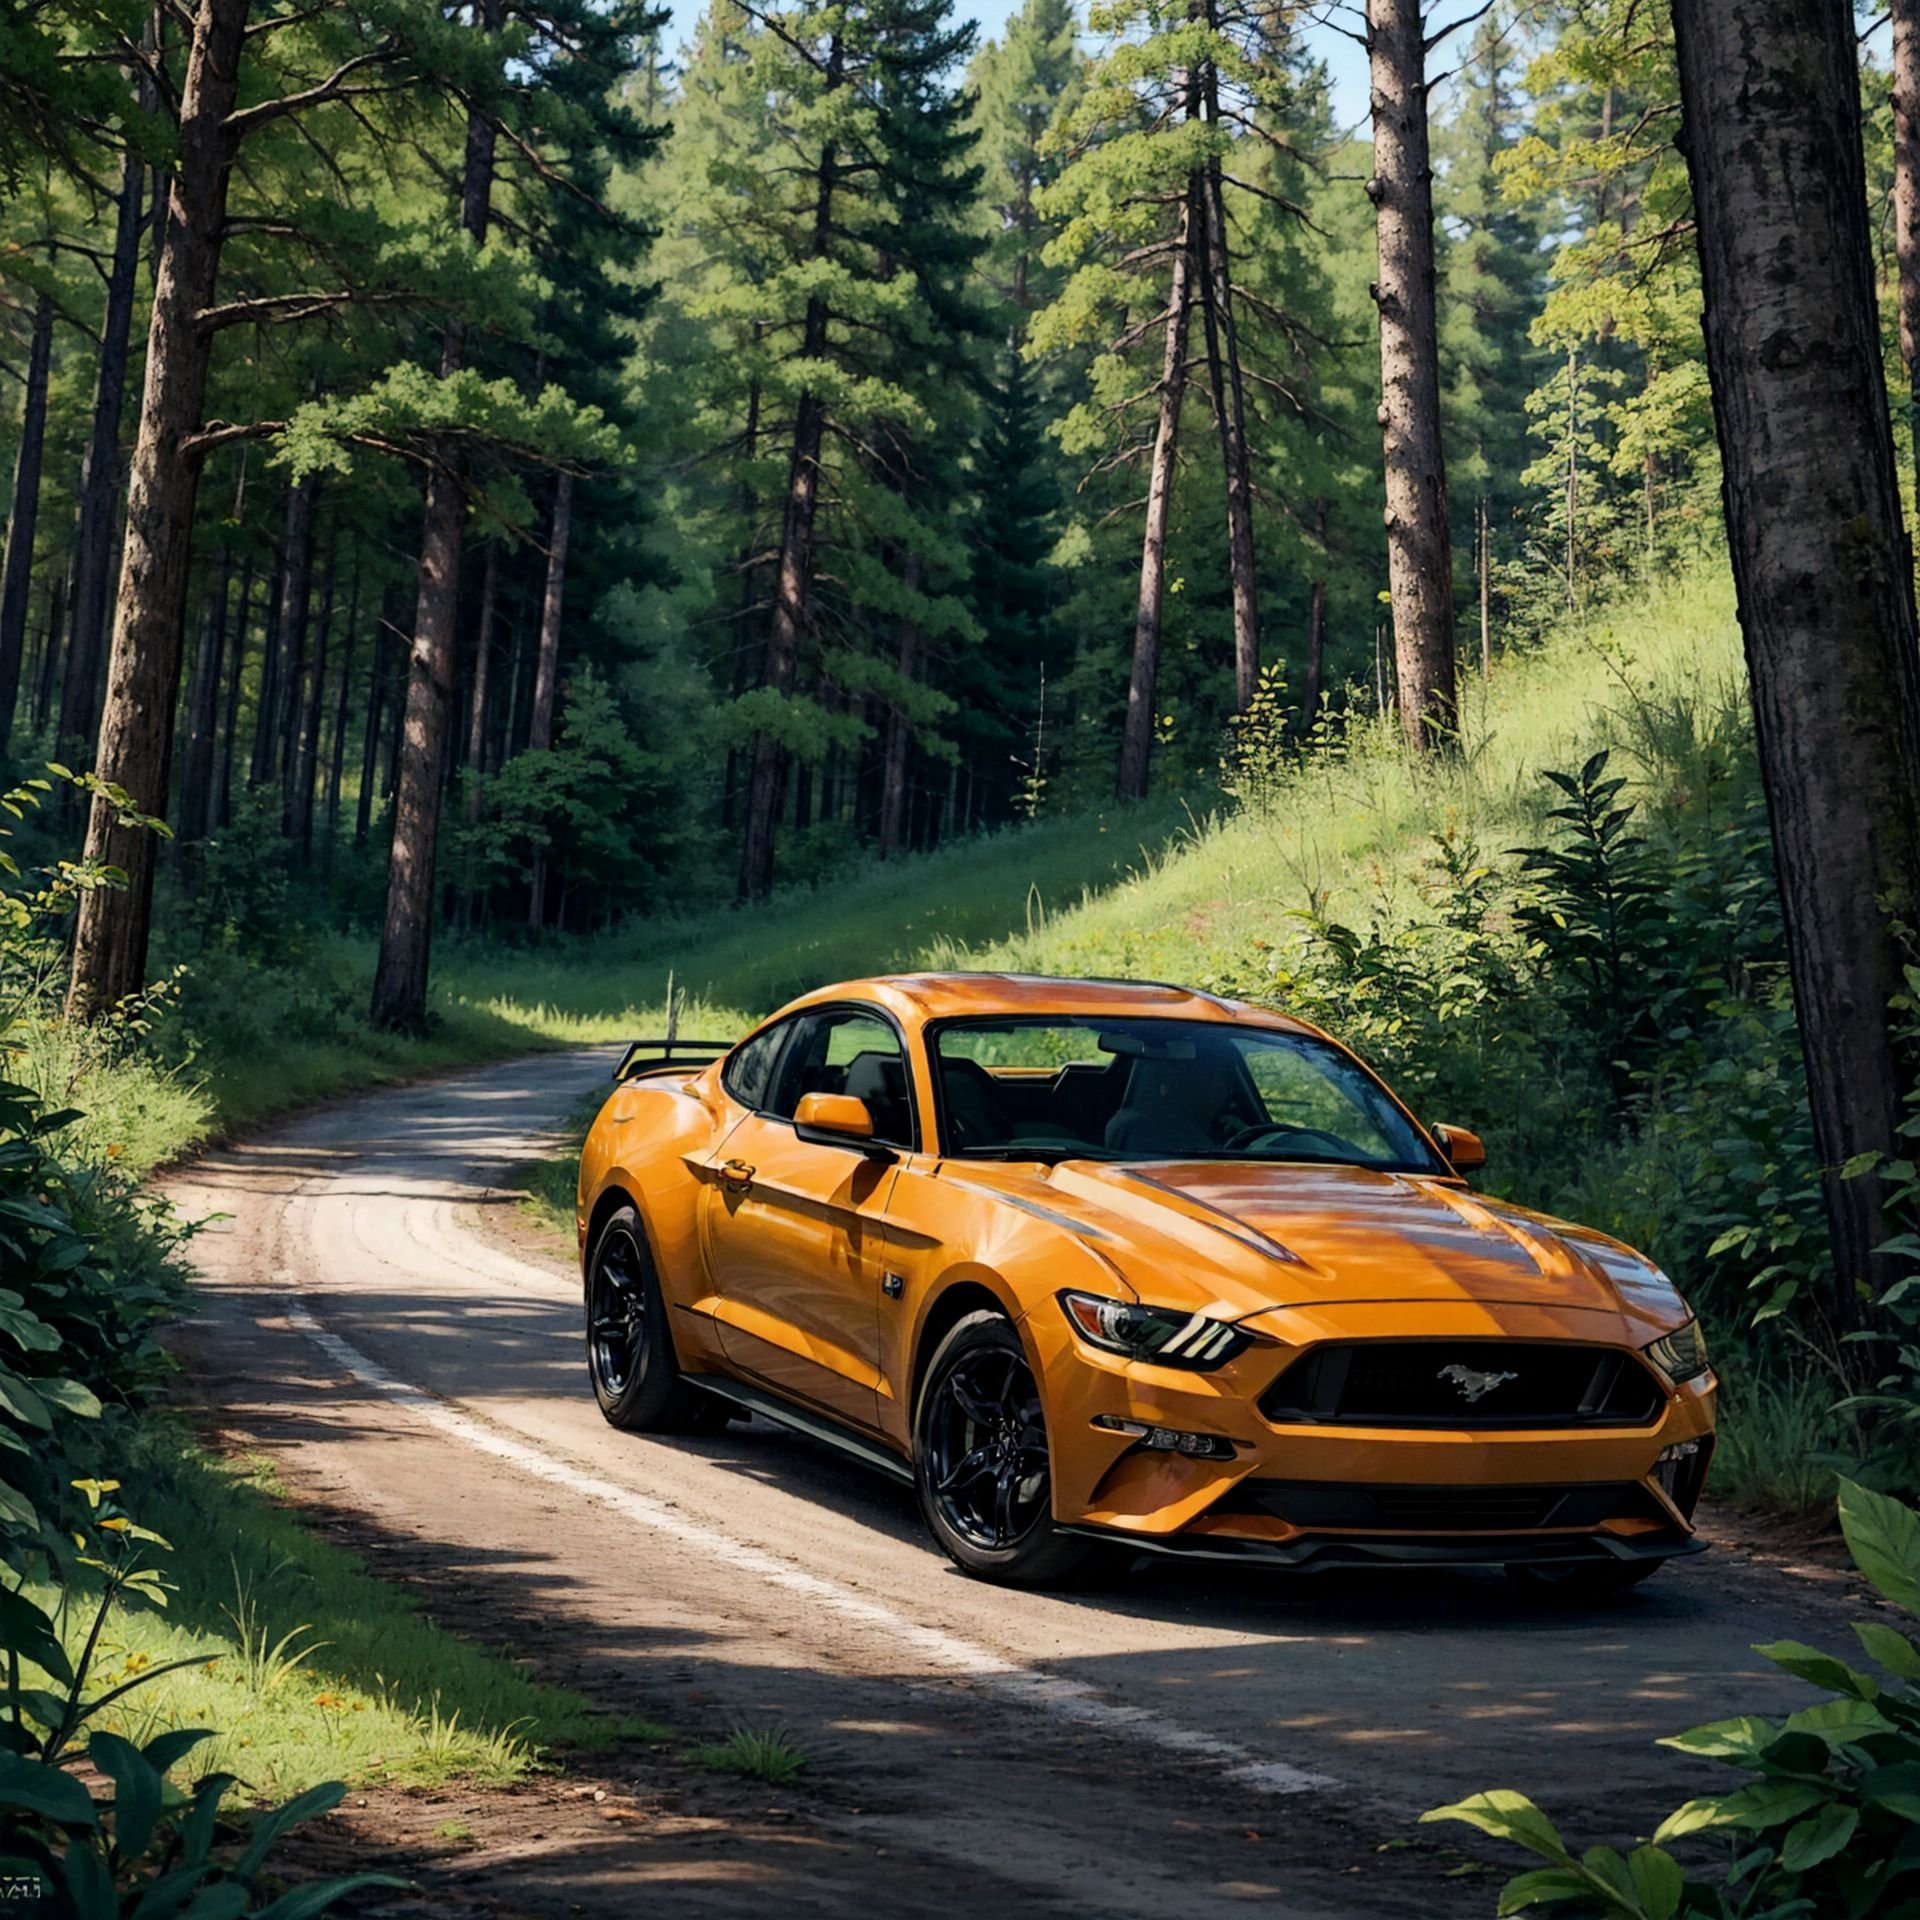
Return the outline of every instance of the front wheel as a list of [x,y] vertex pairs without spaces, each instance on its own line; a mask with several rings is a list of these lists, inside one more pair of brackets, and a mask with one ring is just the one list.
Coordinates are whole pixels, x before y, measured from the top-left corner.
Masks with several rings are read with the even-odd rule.
[[1099,1556],[1100,1544],[1067,1534],[1052,1519],[1050,1455],[1039,1391],[1018,1333],[1001,1314],[981,1310],[963,1317],[942,1339],[927,1370],[915,1421],[915,1479],[923,1516],[936,1539],[959,1567],[973,1576],[1011,1585],[1034,1587],[1060,1584],[1086,1572]]
[[1509,1581],[1520,1594],[1538,1603],[1562,1606],[1604,1604],[1618,1598],[1652,1577],[1664,1563],[1658,1559],[1634,1562],[1608,1561],[1580,1561],[1555,1565],[1509,1564],[1505,1570]]
[[608,1423],[627,1432],[718,1432],[730,1417],[725,1403],[684,1382],[672,1341],[664,1298],[637,1210],[626,1205],[612,1214],[601,1230],[589,1262],[586,1291],[588,1369],[597,1402]]

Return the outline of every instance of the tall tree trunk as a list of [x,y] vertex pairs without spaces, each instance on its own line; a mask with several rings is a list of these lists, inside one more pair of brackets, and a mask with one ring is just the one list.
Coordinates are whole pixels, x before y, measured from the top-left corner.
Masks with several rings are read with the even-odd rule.
[[[386,909],[370,1012],[373,1025],[393,1030],[418,1031],[425,1026],[434,904],[434,878],[447,724],[453,700],[456,612],[466,504],[464,482],[451,451],[445,449],[430,468],[426,490],[413,643],[410,653]],[[495,129],[486,115],[469,115],[460,220],[477,248],[484,243],[490,219]],[[460,370],[464,346],[462,326],[455,321],[442,336],[441,378]],[[504,0],[486,0],[478,25],[491,36],[499,31]]]
[[389,632],[394,623],[391,590],[382,599],[375,625],[369,670],[359,791],[357,795],[354,840],[356,847],[363,847],[368,839],[380,765],[379,750],[387,679]]
[[1853,11],[1840,0],[1676,0],[1674,14],[1684,117],[1682,138],[1693,189],[1705,303],[1707,359],[1724,467],[1724,501],[1817,1147],[1835,1259],[1834,1326],[1858,1324],[1860,1284],[1884,1288],[1899,1264],[1875,1250],[1887,1236],[1881,1179],[1841,1177],[1858,1155],[1899,1156],[1904,1097],[1920,1080],[1920,1061],[1900,1036],[1889,1002],[1904,989],[1897,926],[1920,913],[1920,641],[1884,382],[1865,185]]
[[470,825],[478,821],[483,808],[490,671],[497,600],[498,564],[498,541],[489,541],[484,566],[465,757],[465,816]]
[[54,309],[51,297],[43,292],[36,300],[30,340],[23,411],[3,560],[0,564],[0,755],[5,751],[10,734],[24,663],[43,459]]
[[1489,501],[1483,494],[1478,503],[1477,571],[1478,581],[1480,659],[1482,682],[1489,682],[1491,677],[1491,533]]
[[297,735],[289,761],[288,798],[290,837],[304,864],[310,864],[330,642],[335,600],[335,564],[330,540],[303,713],[296,713]]
[[1307,656],[1303,690],[1302,713],[1303,730],[1310,735],[1317,723],[1324,694],[1324,660],[1328,583],[1324,577],[1318,577],[1311,582],[1308,613]]
[[1908,396],[1913,459],[1916,467],[1916,521],[1920,521],[1920,0],[1891,0],[1894,191],[1900,347],[1909,382]]
[[[1213,404],[1222,453],[1229,541],[1229,573],[1233,614],[1236,711],[1247,712],[1259,687],[1259,638],[1251,470],[1245,422],[1244,383],[1239,350],[1220,159],[1215,155],[1199,175],[1206,269],[1202,279],[1203,320]],[[1209,122],[1218,122],[1218,72],[1209,61],[1202,78],[1201,100]],[[1215,9],[1209,3],[1208,18],[1211,26]]]
[[1372,289],[1380,320],[1383,441],[1389,574],[1401,723],[1407,742],[1416,752],[1442,747],[1455,737],[1457,705],[1450,513],[1441,427],[1435,261],[1424,16],[1419,0],[1367,0],[1374,146],[1373,171],[1366,190],[1377,211],[1379,277]]
[[91,430],[82,468],[76,532],[71,630],[61,690],[59,734],[64,750],[80,755],[91,750],[98,728],[101,668],[105,647],[120,472],[120,434],[143,229],[144,162],[131,145],[122,156],[114,241],[96,368]]
[[[196,497],[203,455],[190,439],[201,424],[212,337],[201,317],[214,303],[235,137],[228,123],[234,107],[249,0],[199,0],[181,93],[165,230],[157,258],[141,412],[130,472],[126,534],[97,761],[100,777],[125,789],[135,806],[158,815],[167,805]],[[151,831],[122,825],[114,803],[96,795],[90,811],[84,856],[127,873],[127,886],[85,891],[78,912],[67,1010],[77,1017],[105,1011],[144,985],[156,849]]]
[[338,842],[346,739],[350,716],[353,672],[358,645],[361,603],[361,560],[356,556],[343,642],[325,788],[326,840],[323,855],[323,871],[330,877]]
[[236,759],[239,715],[243,699],[246,655],[252,616],[253,562],[249,559],[242,571],[237,618],[232,627],[233,638],[225,702],[217,789],[212,803],[214,824],[221,829],[231,824],[232,815],[232,793]]
[[[824,405],[812,394],[804,394],[798,405],[773,609],[762,684],[783,698],[790,695],[811,593],[814,532],[824,420]],[[741,900],[764,900],[772,888],[775,840],[780,801],[782,750],[776,737],[762,732],[754,737],[748,781],[739,889]],[[803,357],[814,358],[825,339],[825,304],[817,298],[809,301]]]
[[530,751],[547,751],[552,745],[565,581],[572,519],[573,475],[563,472],[558,477],[551,527],[528,738]]
[[1151,463],[1136,614],[1133,654],[1117,794],[1122,801],[1143,800],[1147,793],[1162,631],[1167,534],[1180,418],[1185,395],[1196,226],[1193,191],[1189,190],[1183,210],[1179,242],[1171,265],[1157,421]]
[[32,721],[36,732],[44,732],[52,713],[55,681],[67,606],[65,576],[56,573],[53,582],[32,710]]
[[[905,703],[905,688],[912,685],[917,665],[919,629],[911,613],[902,615],[898,628],[897,672],[903,685],[902,696],[890,704],[883,773],[878,845],[879,856],[885,860],[900,850],[906,814],[908,749],[911,731]],[[911,593],[918,595],[925,572],[920,554],[909,554],[903,568],[903,581]]]
[[[573,476],[563,472],[558,478],[551,530],[530,716],[528,744],[531,751],[549,751],[552,743],[563,598],[572,513]],[[543,848],[535,852],[529,898],[528,927],[537,932],[543,927],[548,892],[546,855]]]
[[291,715],[298,711],[309,615],[316,483],[310,476],[288,486],[281,537],[281,557],[274,644],[269,647],[256,723],[253,781],[260,785],[287,771]]
[[206,609],[188,685],[176,836],[183,845],[207,838],[213,823],[213,796],[231,571],[229,552],[223,544],[214,558],[215,585]]
[[[825,404],[817,394],[802,393],[797,406],[762,684],[784,699],[791,693],[803,633],[810,617],[820,458],[825,426]],[[741,900],[763,900],[771,892],[782,781],[782,749],[774,736],[761,732],[752,742],[738,891]],[[821,152],[816,171],[811,258],[823,258],[831,235],[839,172],[837,150],[830,142]],[[829,314],[824,297],[816,293],[807,301],[800,350],[802,361],[817,361],[825,347]],[[830,42],[826,79],[827,91],[837,90],[845,76],[838,34]]]

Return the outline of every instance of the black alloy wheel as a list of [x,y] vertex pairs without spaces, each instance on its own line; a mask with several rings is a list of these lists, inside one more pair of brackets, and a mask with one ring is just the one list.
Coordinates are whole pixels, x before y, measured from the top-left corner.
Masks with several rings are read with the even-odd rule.
[[602,1238],[588,1283],[588,1360],[592,1380],[601,1403],[621,1400],[644,1367],[647,1336],[647,1274],[632,1232],[625,1222],[616,1218]]
[[942,1338],[925,1371],[915,1419],[915,1480],[923,1514],[933,1535],[960,1568],[978,1577],[1021,1586],[1055,1585],[1081,1576],[1102,1558],[1102,1543],[1066,1532],[1053,1521],[1050,1456],[1040,1389],[1017,1331],[1002,1314],[983,1310],[963,1316]]
[[588,1371],[599,1407],[610,1424],[627,1431],[715,1433],[732,1418],[729,1404],[684,1380],[673,1344],[665,1299],[639,1214],[630,1204],[615,1211],[601,1228],[588,1264],[585,1291]]
[[1050,1468],[1038,1388],[1023,1355],[997,1345],[967,1351],[941,1376],[925,1427],[932,1494],[946,1523],[971,1544],[990,1551],[1014,1547],[1049,1510]]

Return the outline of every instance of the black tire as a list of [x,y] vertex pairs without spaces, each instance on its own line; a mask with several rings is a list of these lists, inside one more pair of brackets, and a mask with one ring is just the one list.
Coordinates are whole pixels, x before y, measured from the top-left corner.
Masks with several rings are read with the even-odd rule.
[[664,1298],[643,1227],[635,1208],[625,1205],[612,1214],[599,1231],[588,1265],[585,1292],[588,1372],[599,1407],[610,1424],[624,1431],[662,1433],[715,1433],[726,1425],[730,1412],[725,1402],[687,1383],[681,1375]]
[[1665,1563],[1660,1560],[1637,1561],[1582,1561],[1548,1565],[1510,1564],[1505,1569],[1508,1580],[1520,1595],[1539,1604],[1573,1607],[1608,1603],[1621,1597],[1656,1574]]
[[1005,1316],[984,1309],[964,1316],[940,1341],[925,1372],[913,1426],[915,1482],[923,1515],[935,1539],[959,1568],[977,1578],[1023,1588],[1061,1585],[1082,1578],[1103,1559],[1102,1544],[1066,1533],[1052,1520],[1050,1456],[1038,1388],[1018,1334]]

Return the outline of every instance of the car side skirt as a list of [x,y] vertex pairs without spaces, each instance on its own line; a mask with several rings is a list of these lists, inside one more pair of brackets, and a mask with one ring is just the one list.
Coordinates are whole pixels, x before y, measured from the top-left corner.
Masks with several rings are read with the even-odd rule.
[[912,1468],[903,1460],[825,1418],[813,1414],[752,1385],[727,1376],[689,1372],[683,1376],[687,1383],[815,1440],[856,1461],[903,1484],[913,1485]]

